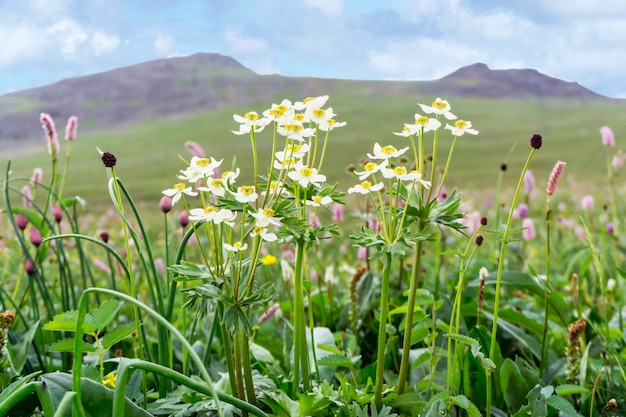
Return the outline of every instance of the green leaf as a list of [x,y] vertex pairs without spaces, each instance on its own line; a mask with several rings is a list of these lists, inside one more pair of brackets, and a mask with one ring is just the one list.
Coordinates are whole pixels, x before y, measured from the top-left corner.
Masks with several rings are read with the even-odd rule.
[[570,417],[583,417],[578,413],[570,402],[564,398],[559,396],[552,396],[547,399],[547,403],[558,410],[562,413]]
[[[51,352],[73,352],[74,348],[75,338],[71,337],[72,338],[67,338],[54,343],[50,345],[49,350]],[[82,340],[82,346],[83,352],[90,352],[92,353],[97,351],[93,344],[88,343]]]
[[28,327],[27,331],[21,335],[19,341],[13,345],[8,345],[11,355],[14,369],[19,373],[21,372],[28,358],[32,342],[39,326],[40,321],[37,321]]
[[500,380],[502,392],[506,403],[510,410],[514,411],[522,407],[525,398],[524,393],[528,393],[529,388],[522,376],[515,362],[507,358],[504,361],[500,370]]
[[457,395],[450,398],[452,403],[466,410],[469,417],[481,417],[482,415],[478,409],[466,396],[462,395]]
[[412,393],[407,393],[400,395],[396,397],[391,401],[390,401],[389,405],[393,407],[409,407],[420,408],[424,406],[425,402],[419,394],[414,392]]
[[448,414],[448,410],[445,403],[443,401],[438,399],[438,400],[434,401],[434,402],[428,410],[425,410],[425,414],[421,414],[421,416],[426,417],[436,417],[447,416]]
[[[100,383],[86,378],[81,378],[81,388],[82,404],[88,417],[110,417],[113,404],[113,397],[114,391],[106,387]],[[55,409],[58,408],[59,403],[67,392],[72,391],[72,374],[56,372],[54,373],[45,374],[42,378],[46,383]],[[152,417],[150,413],[134,404],[129,399],[125,398],[124,409],[124,416],[131,417]],[[68,417],[72,414],[71,409],[68,409],[64,417]]]
[[103,349],[108,350],[117,343],[121,341],[131,335],[136,329],[136,324],[133,322],[118,326],[107,333],[102,337],[101,342]]
[[541,385],[536,385],[528,394],[526,397],[528,400],[528,405],[523,406],[513,417],[547,417],[548,413],[547,402],[541,391]]
[[109,299],[100,304],[96,310],[91,313],[91,322],[96,328],[100,332],[105,329],[105,328],[115,317],[123,304],[123,302],[113,299]]
[[589,392],[587,388],[576,385],[570,384],[564,384],[556,387],[556,393],[561,396],[579,394],[584,394]]
[[[78,314],[77,310],[73,310],[54,315],[53,320],[43,325],[43,330],[75,332]],[[83,323],[82,330],[82,334],[93,335],[97,332],[97,328],[90,321],[92,316],[86,315]]]
[[354,366],[353,362],[347,357],[343,355],[332,354],[317,360],[318,366],[340,366],[349,368]]

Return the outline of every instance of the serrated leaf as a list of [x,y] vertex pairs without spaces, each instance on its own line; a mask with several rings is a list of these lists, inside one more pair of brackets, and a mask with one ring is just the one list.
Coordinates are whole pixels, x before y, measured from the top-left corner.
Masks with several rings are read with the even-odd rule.
[[[43,330],[56,331],[62,331],[75,332],[78,313],[76,310],[72,310],[61,313],[54,316],[53,320],[43,325]],[[82,334],[94,335],[98,329],[90,322],[91,318],[88,314],[86,315],[82,327]]]
[[335,346],[334,345],[322,344],[317,344],[317,348],[321,350],[330,352],[336,354],[341,355],[342,353],[342,351]]
[[578,413],[570,402],[564,398],[559,396],[552,396],[547,399],[547,403],[558,410],[562,413],[570,417],[583,417]]
[[464,395],[456,395],[451,398],[452,403],[466,410],[469,417],[481,417],[481,414],[477,407]]
[[351,368],[354,365],[350,359],[343,355],[332,354],[317,360],[318,366],[339,366]]
[[103,337],[102,336],[101,342],[103,349],[107,350],[117,343],[131,335],[136,329],[136,324],[133,322],[118,326],[110,331]]
[[91,313],[91,322],[96,328],[99,332],[103,330],[115,317],[123,304],[123,302],[113,299],[109,299],[100,304],[96,310]]
[[[73,352],[74,350],[75,338],[67,338],[54,343],[50,345],[49,350],[51,352]],[[96,352],[96,348],[92,344],[82,341],[82,348],[83,352]]]
[[425,404],[425,402],[418,393],[405,393],[394,398],[389,404],[390,406],[395,407],[423,407]]

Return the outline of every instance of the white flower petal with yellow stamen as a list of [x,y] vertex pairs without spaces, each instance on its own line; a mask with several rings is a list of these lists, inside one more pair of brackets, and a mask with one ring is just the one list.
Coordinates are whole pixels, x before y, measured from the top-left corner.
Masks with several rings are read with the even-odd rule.
[[377,164],[373,162],[366,163],[363,167],[363,171],[359,172],[355,171],[355,173],[361,181],[387,167],[388,165],[388,159],[384,159],[381,163]]
[[303,142],[307,138],[314,136],[315,132],[314,128],[305,128],[301,122],[297,120],[292,120],[282,125],[278,126],[277,131],[279,134],[288,138],[299,142]]
[[330,131],[336,128],[342,127],[347,125],[347,122],[338,122],[334,119],[330,118],[332,119],[327,119],[326,121],[319,124],[318,126],[320,130],[325,131]]
[[308,187],[310,183],[316,187],[320,187],[322,182],[326,181],[326,175],[318,174],[317,169],[308,167],[300,163],[292,167],[294,169],[287,174],[290,179],[299,183],[303,187]]
[[457,117],[449,111],[451,108],[449,103],[447,101],[440,98],[438,98],[434,101],[433,101],[431,106],[426,105],[418,103],[418,104],[425,113],[428,114],[444,115],[445,118],[449,120],[455,120]]
[[193,191],[191,187],[183,183],[177,183],[170,189],[162,191],[162,193],[172,199],[172,205],[176,204],[181,198],[183,193],[190,196],[197,196],[198,194],[197,192]]
[[383,188],[383,183],[372,184],[370,181],[364,181],[355,186],[348,189],[348,194],[358,193],[363,195],[378,191]]
[[279,217],[275,217],[275,211],[270,208],[261,209],[255,213],[250,213],[251,216],[256,219],[255,223],[257,226],[266,227],[271,224],[277,226],[281,226],[280,220],[283,219]]
[[315,207],[325,206],[329,204],[333,201],[331,197],[329,196],[313,196],[311,199],[306,201],[306,205],[310,206]]
[[323,107],[326,103],[329,97],[328,95],[324,95],[326,96],[309,97],[301,101],[294,103],[294,109],[298,111],[310,109],[315,108],[319,108]]
[[271,121],[264,117],[260,117],[256,112],[249,112],[241,116],[236,114],[232,116],[234,120],[241,125],[243,125],[255,128],[255,131],[259,131],[263,128]]
[[292,118],[294,113],[294,109],[292,104],[290,100],[285,99],[279,104],[272,104],[271,108],[264,111],[263,116],[269,120],[281,124]]
[[213,158],[200,158],[195,156],[191,159],[189,167],[205,176],[213,176],[214,170],[220,166],[223,160],[218,161]]
[[254,227],[253,228],[250,234],[251,238],[252,237],[260,236],[262,240],[266,241],[267,242],[273,242],[277,240],[277,235],[273,233],[269,232],[267,228],[259,225],[258,225]]
[[252,203],[258,199],[258,194],[257,194],[254,186],[249,186],[245,185],[237,188],[237,191],[233,194],[237,202],[244,203]]
[[366,154],[371,159],[388,159],[398,157],[405,153],[410,147],[406,147],[399,150],[393,146],[389,145],[382,147],[377,143],[374,144],[373,154]]
[[306,108],[304,115],[305,115],[305,119],[313,122],[319,125],[326,122],[327,120],[331,119],[336,115],[333,111],[332,107],[327,109],[317,108],[311,108]]
[[396,166],[398,167],[390,168],[383,168],[380,170],[384,178],[389,179],[393,178],[398,179],[408,174],[408,170],[403,166]]
[[469,121],[461,120],[457,120],[454,124],[454,126],[446,124],[445,128],[451,131],[454,136],[461,136],[466,133],[476,135],[480,132],[472,128],[472,123]]
[[180,170],[180,174],[176,176],[182,180],[186,181],[190,183],[196,183],[199,179],[203,179],[205,175],[192,167],[188,167],[184,170]]
[[247,243],[237,242],[236,242],[231,245],[227,243],[223,243],[224,248],[229,251],[232,252],[238,252],[246,250],[248,246]]
[[275,156],[278,161],[282,162],[286,158],[293,158],[300,159],[304,157],[309,150],[309,145],[305,143],[290,143],[286,145],[286,146],[284,151],[280,151],[276,152]]
[[216,196],[220,197],[224,197],[226,191],[225,184],[225,180],[222,178],[207,178],[206,183],[207,183],[206,187],[198,187],[198,191],[208,192]]
[[415,115],[415,124],[405,124],[405,126],[412,135],[418,134],[423,132],[424,133],[437,130],[441,126],[441,122],[433,118],[427,116],[423,116],[417,113]]

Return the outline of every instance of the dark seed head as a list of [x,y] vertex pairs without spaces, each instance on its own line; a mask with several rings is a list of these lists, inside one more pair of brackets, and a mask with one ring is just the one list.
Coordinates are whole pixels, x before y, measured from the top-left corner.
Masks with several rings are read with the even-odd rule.
[[477,246],[481,246],[483,244],[484,238],[482,235],[477,235],[475,239],[475,242]]
[[500,170],[504,172],[507,170],[507,165],[506,163],[502,163],[500,166]]
[[540,149],[542,145],[542,136],[538,134],[535,134],[531,137],[530,142],[530,146],[535,149]]
[[103,163],[107,168],[111,168],[115,166],[117,161],[115,156],[111,153],[107,151],[102,154],[101,157]]
[[480,222],[482,226],[486,226],[488,222],[488,220],[486,216],[482,216]]

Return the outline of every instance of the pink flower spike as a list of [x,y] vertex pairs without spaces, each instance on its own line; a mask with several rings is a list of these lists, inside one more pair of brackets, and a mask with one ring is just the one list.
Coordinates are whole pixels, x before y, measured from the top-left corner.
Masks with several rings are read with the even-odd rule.
[[47,140],[48,152],[49,154],[54,155],[58,154],[59,150],[59,145],[58,138],[55,125],[53,120],[49,114],[45,113],[40,113],[40,122],[42,123],[42,127],[46,135]]
[[185,145],[190,152],[195,156],[199,158],[204,158],[205,156],[204,150],[194,141],[189,140],[185,142]]
[[555,191],[557,183],[564,170],[566,163],[562,161],[557,161],[550,174],[547,186],[546,191],[549,196],[553,195]]
[[524,228],[522,235],[523,239],[527,241],[532,240],[534,240],[536,236],[534,224],[533,220],[530,218],[525,218],[522,223],[522,227]]
[[529,193],[533,191],[535,181],[532,173],[529,169],[525,172],[524,179],[524,185],[526,189]]
[[40,183],[41,183],[43,175],[43,169],[40,167],[38,167],[33,169],[32,178],[31,176],[30,183],[33,188],[37,188]]
[[586,211],[588,211],[592,209],[594,204],[594,200],[593,196],[589,195],[586,195],[582,197],[581,202],[581,208]]
[[77,135],[77,132],[78,120],[77,116],[71,116],[68,120],[66,127],[65,139],[68,141],[71,141],[75,139]]
[[602,144],[607,147],[614,147],[615,145],[615,141],[614,134],[612,130],[612,129],[607,126],[605,126],[600,129],[600,133],[602,138]]
[[333,208],[333,216],[332,220],[337,223],[341,222],[343,219],[343,206],[340,204],[334,204],[332,210]]
[[21,190],[22,195],[23,199],[23,206],[28,208],[32,208],[33,206],[33,201],[32,203],[33,198],[32,193],[28,185],[24,185]]

